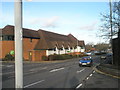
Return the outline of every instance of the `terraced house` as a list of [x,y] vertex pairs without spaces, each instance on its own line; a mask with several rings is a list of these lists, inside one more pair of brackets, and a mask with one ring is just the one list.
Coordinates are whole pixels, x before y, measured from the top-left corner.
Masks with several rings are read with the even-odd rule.
[[[43,30],[39,29],[40,30],[34,30],[23,28],[23,56],[25,60],[38,61],[42,60],[42,56],[48,56],[54,54],[77,54],[81,52],[84,52],[85,50],[85,46],[84,41],[80,41],[75,38],[72,34],[66,35],[59,34]],[[0,37],[0,45],[1,43],[2,47],[0,47],[0,50],[2,50],[0,58],[4,58],[6,54],[10,53],[10,51],[14,51],[14,26],[8,25],[6,26],[2,29],[0,31],[1,32]]]

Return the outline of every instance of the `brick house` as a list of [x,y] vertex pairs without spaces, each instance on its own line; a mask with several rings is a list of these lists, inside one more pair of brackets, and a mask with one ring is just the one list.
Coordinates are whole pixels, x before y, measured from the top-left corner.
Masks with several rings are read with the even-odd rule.
[[[0,50],[3,52],[0,54],[0,58],[4,58],[6,54],[10,53],[11,50],[14,50],[14,26],[8,25],[4,27],[1,32],[0,37],[0,46],[1,44]],[[29,59],[30,58],[30,54],[31,52],[30,51],[34,49],[35,45],[36,45],[40,38],[39,33],[38,35],[37,31],[29,29],[27,29],[23,28],[23,53],[24,59]]]
[[[71,53],[80,52],[84,52],[85,48],[85,46],[84,41],[79,41],[71,34],[67,35],[63,35],[51,32],[50,32],[43,30],[38,30],[38,32],[40,35],[40,39],[38,43],[35,48],[35,50],[39,50],[44,51],[46,52],[46,56],[48,56],[52,54],[60,54]],[[78,42],[78,47],[77,44],[77,40]]]
[[[23,28],[23,56],[25,60],[39,61],[42,60],[42,56],[48,56],[52,54],[64,54],[69,53],[69,54],[84,52],[85,50],[85,46],[84,41],[78,41],[72,34],[66,35],[59,34],[43,30],[40,29],[36,31],[34,30]],[[0,46],[0,50],[2,50],[2,56],[1,54],[0,58],[4,58],[6,54],[10,52],[12,50],[14,50],[14,26],[8,25],[6,26],[2,29],[0,31],[2,31],[2,34],[0,34],[0,43],[2,46],[1,48]]]

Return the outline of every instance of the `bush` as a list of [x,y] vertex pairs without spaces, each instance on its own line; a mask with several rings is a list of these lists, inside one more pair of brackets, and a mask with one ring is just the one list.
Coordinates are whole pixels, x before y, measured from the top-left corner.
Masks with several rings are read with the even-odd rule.
[[101,52],[101,54],[106,54],[106,52]]
[[62,55],[63,59],[69,59],[73,58],[73,56],[68,54],[64,54]]
[[102,55],[102,53],[95,53],[95,55]]
[[80,57],[89,56],[85,54],[80,54],[79,57]]
[[42,60],[47,61],[48,59],[48,57],[46,56],[42,56]]
[[48,56],[48,60],[63,60],[73,58],[73,56],[71,55],[66,54],[58,55],[54,54],[56,55],[50,55]]
[[14,61],[15,58],[13,58],[15,57],[10,54],[6,54],[5,58],[2,60],[7,61]]
[[88,56],[84,54],[76,55],[63,54],[62,55],[56,54],[53,55],[46,56],[42,56],[42,60],[50,60],[48,61],[55,60],[62,60],[74,58],[86,56]]

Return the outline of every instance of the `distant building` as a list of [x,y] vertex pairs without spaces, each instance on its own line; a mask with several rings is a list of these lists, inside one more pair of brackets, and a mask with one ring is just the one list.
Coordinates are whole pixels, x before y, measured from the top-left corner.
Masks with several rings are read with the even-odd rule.
[[[85,46],[84,41],[78,41],[72,34],[66,35],[59,34],[43,30],[41,30],[41,29],[37,31],[29,29],[27,29],[23,28],[23,56],[25,60],[39,61],[42,60],[42,56],[48,56],[54,54],[77,54],[81,52],[84,52],[85,50]],[[0,50],[2,50],[2,56],[1,54],[0,58],[4,58],[6,54],[10,53],[11,50],[14,50],[14,26],[8,25],[6,26],[2,29],[0,31],[2,34],[0,34],[0,43],[2,46],[1,48],[0,46]]]

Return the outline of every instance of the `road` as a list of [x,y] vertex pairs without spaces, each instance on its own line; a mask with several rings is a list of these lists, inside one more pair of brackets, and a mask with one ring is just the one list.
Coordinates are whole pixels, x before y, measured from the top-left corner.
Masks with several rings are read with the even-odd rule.
[[[82,87],[87,88],[94,81],[92,80],[98,80],[100,78],[104,79],[105,78],[109,80],[109,83],[111,83],[115,82],[115,85],[112,86],[117,88],[117,80],[112,79],[114,78],[105,77],[101,75],[94,71],[94,67],[99,64],[100,60],[99,56],[95,56],[93,57],[92,57],[94,65],[91,67],[79,67],[78,63],[79,59],[74,59],[62,61],[54,62],[50,62],[32,63],[27,63],[25,62],[23,66],[24,70],[24,88],[84,88]],[[1,75],[2,75],[2,88],[14,88],[15,86],[15,82],[14,67],[14,63],[3,63],[2,66],[2,71],[3,71]],[[89,88],[94,88],[95,86],[93,85]],[[111,86],[106,86],[106,88],[109,88]],[[101,86],[97,85],[98,88]],[[100,83],[103,83],[104,85],[104,81]],[[98,76],[97,77],[97,78],[94,77]],[[104,87],[105,89],[105,86]]]

